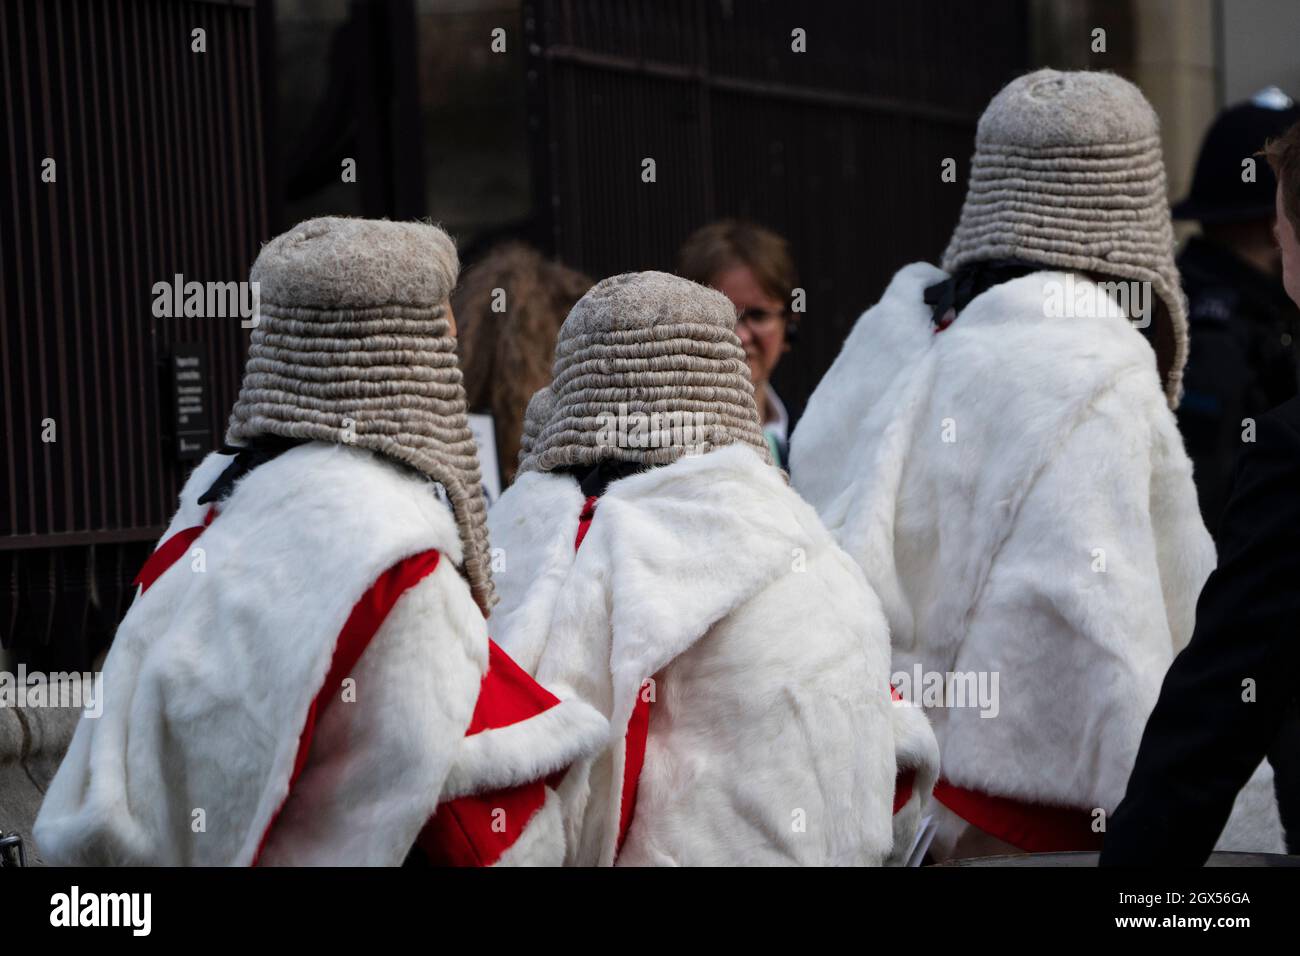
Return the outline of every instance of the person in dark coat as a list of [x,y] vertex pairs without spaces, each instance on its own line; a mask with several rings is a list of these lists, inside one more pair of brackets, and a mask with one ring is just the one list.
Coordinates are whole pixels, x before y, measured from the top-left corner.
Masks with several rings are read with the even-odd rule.
[[[1300,107],[1278,89],[1271,88],[1222,112],[1208,131],[1199,156],[1190,195],[1172,208],[1174,218],[1201,222],[1201,234],[1188,240],[1177,261],[1188,300],[1190,352],[1184,376],[1185,393],[1178,411],[1179,427],[1193,465],[1202,517],[1217,542],[1220,518],[1231,488],[1234,467],[1243,447],[1243,419],[1251,419],[1297,395],[1297,339],[1300,335],[1300,312],[1282,289],[1277,249],[1272,237],[1276,181],[1268,165],[1251,156],[1268,138],[1278,136],[1300,118]],[[1253,163],[1249,175],[1243,161]]]
[[[1110,820],[1101,860],[1102,865],[1202,864],[1208,856],[1243,785],[1266,755],[1274,768],[1280,814],[1291,853],[1300,852],[1300,743],[1296,688],[1300,673],[1300,440],[1300,398],[1294,398],[1258,419],[1254,443],[1247,443],[1220,527],[1219,564],[1201,593],[1193,639],[1171,666],[1145,731],[1125,797]],[[1285,290],[1300,304],[1300,126],[1298,122],[1266,150],[1278,178],[1275,233],[1282,256]]]

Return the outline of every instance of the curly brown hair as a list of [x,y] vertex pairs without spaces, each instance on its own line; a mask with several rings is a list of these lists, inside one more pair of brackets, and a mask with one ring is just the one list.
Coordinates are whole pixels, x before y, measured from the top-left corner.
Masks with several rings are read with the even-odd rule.
[[451,299],[459,330],[458,348],[469,410],[492,413],[503,484],[512,482],[517,467],[524,412],[533,393],[550,382],[557,333],[572,306],[594,284],[591,278],[545,257],[534,248],[519,242],[508,242],[495,247],[467,272]]

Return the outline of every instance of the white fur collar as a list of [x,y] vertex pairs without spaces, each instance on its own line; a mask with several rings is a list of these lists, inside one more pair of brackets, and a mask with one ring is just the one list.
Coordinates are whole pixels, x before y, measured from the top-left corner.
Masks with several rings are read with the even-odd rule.
[[[354,604],[382,572],[407,556],[435,548],[457,563],[462,552],[454,520],[423,479],[358,449],[314,443],[287,452],[241,479],[193,548],[137,598],[120,626],[104,669],[105,710],[99,719],[80,721],[71,748],[47,795],[37,827],[39,844],[57,860],[97,859],[138,863],[248,863],[287,790],[304,718],[330,664],[335,641]],[[180,509],[170,531],[200,523],[207,508],[195,502],[230,460],[213,454],[196,469],[182,492]],[[210,825],[227,835],[205,841],[178,824],[178,807],[201,790]],[[447,616],[473,614],[467,586],[458,590],[459,606],[444,609]]]
[[[903,765],[919,767],[917,812],[932,779],[934,743],[922,714],[891,728],[887,714],[888,642],[886,623],[860,573],[781,474],[747,447],[732,446],[613,482],[600,500],[580,550],[573,546],[584,495],[573,477],[528,473],[503,495],[489,515],[492,536],[505,562],[496,575],[502,599],[490,624],[495,637],[520,664],[562,697],[573,694],[609,716],[609,746],[592,770],[589,787],[572,797],[580,862],[609,865],[615,858],[628,723],[644,679],[662,680],[662,723],[650,729],[655,758],[647,756],[637,819],[668,842],[661,844],[634,826],[624,851],[630,861],[665,861],[663,846],[678,845],[672,859],[747,859],[753,835],[738,804],[702,817],[664,797],[682,753],[706,754],[716,794],[740,794],[748,788],[729,781],[751,771],[773,722],[811,718],[794,701],[828,703],[827,721],[813,720],[809,754],[773,762],[758,791],[796,806],[813,790],[850,812],[833,811],[848,829],[821,859],[882,857],[889,841],[887,796],[895,774],[894,736],[901,738]],[[745,693],[775,702],[738,715],[724,702]],[[772,839],[772,857],[805,858],[780,838]],[[710,726],[710,745],[692,748],[687,738]],[[792,640],[802,626],[813,630],[806,642]],[[674,718],[673,702],[692,701]],[[693,826],[709,833],[695,843]],[[826,764],[825,778],[809,768]]]
[[971,301],[950,327],[935,335],[922,290],[943,274],[922,264],[900,271],[879,304],[864,314],[810,403],[791,441],[791,480],[813,503],[880,596],[890,622],[895,669],[958,670],[1002,675],[999,719],[985,720],[972,708],[936,708],[932,713],[949,781],[1022,798],[1109,807],[1117,799],[1165,666],[1189,629],[1196,593],[1213,563],[1213,551],[1200,520],[1189,468],[1147,341],[1122,315],[1088,318],[1048,315],[1049,282],[1065,282],[1064,274],[1045,270],[993,287]]
[[547,637],[553,603],[571,568],[608,583],[609,616],[615,637],[610,663],[617,698],[677,657],[716,622],[790,568],[798,556],[832,543],[812,509],[790,490],[781,473],[744,446],[733,445],[613,482],[603,496],[579,553],[573,546],[584,496],[572,476],[531,472],[520,477],[489,513],[493,535],[510,542],[503,569],[496,574],[501,604],[491,624],[506,650],[527,670],[535,669]]
[[[812,396],[790,443],[791,474],[798,489],[833,530],[841,526],[853,501],[840,496],[871,465],[856,453],[867,443],[855,439],[859,434],[884,435],[882,446],[910,437],[903,421],[888,429],[872,410],[878,408],[891,415],[925,399],[919,389],[930,389],[930,365],[960,366],[966,351],[984,356],[990,348],[1015,357],[1008,365],[1016,374],[983,381],[979,407],[950,407],[946,412],[958,427],[966,413],[987,414],[1000,420],[1003,429],[1036,438],[1069,426],[1098,394],[1128,369],[1146,369],[1159,385],[1153,350],[1129,321],[1112,315],[1095,319],[1047,315],[1049,283],[1065,284],[1066,273],[1045,270],[997,285],[974,298],[945,332],[934,334],[931,307],[923,303],[924,288],[946,279],[946,273],[926,263],[913,263],[898,271],[879,302],[860,316],[832,366]],[[1071,276],[1075,289],[1095,288],[1088,278]],[[921,423],[937,433],[940,422]],[[1080,334],[1080,323],[1089,323],[1087,334]]]
[[[893,555],[899,499],[926,498],[945,534],[934,543],[951,581],[932,610],[951,641],[962,633],[961,617],[976,599],[1027,490],[1101,394],[1127,374],[1148,377],[1155,394],[1162,394],[1152,349],[1123,317],[1096,318],[1048,317],[1045,308],[1047,282],[1065,282],[1065,274],[1046,270],[1003,283],[974,298],[949,328],[935,335],[923,288],[944,278],[944,273],[922,262],[901,269],[878,304],[864,313],[808,405],[791,441],[791,479],[843,546],[862,565],[892,620],[895,648],[911,648],[913,611]],[[931,463],[934,482],[916,486],[907,465],[919,455]],[[1007,357],[1005,375],[972,378],[971,369],[988,369],[990,351]],[[987,448],[1000,449],[996,468],[981,457]],[[1074,276],[1076,287],[1089,281]]]

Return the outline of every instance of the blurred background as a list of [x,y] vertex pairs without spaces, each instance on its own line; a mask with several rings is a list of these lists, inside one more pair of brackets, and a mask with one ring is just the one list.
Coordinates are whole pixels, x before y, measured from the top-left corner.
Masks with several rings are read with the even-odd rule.
[[[84,667],[107,642],[132,596],[131,580],[164,529],[193,460],[219,443],[248,342],[238,320],[154,317],[152,287],[159,280],[242,281],[261,243],[307,216],[432,217],[456,237],[467,265],[503,239],[521,239],[595,278],[633,269],[672,269],[676,250],[692,230],[724,215],[751,218],[788,238],[808,300],[798,339],[772,381],[796,416],[856,317],[902,263],[939,257],[961,205],[977,117],[988,100],[1008,79],[1034,66],[1111,69],[1137,81],[1161,114],[1171,197],[1185,195],[1201,138],[1218,109],[1271,84],[1300,95],[1300,4],[1292,0],[1020,0],[784,3],[761,0],[6,0],[0,7],[4,116],[0,129],[0,283],[4,461],[0,468],[0,637],[10,658],[44,670]],[[43,159],[56,158],[56,182],[41,182]],[[655,159],[656,182],[642,182],[642,159]],[[940,179],[944,159],[957,160],[956,182]],[[794,29],[805,30],[806,52],[791,51]],[[355,161],[355,183],[339,175],[346,160]],[[1105,52],[1095,51],[1095,29],[1105,30]]]

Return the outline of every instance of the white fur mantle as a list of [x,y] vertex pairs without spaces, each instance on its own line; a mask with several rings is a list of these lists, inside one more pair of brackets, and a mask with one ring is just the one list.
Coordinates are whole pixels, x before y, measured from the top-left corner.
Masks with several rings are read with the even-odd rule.
[[[879,303],[861,317],[811,399],[791,442],[791,478],[880,594],[890,624],[896,671],[998,673],[999,701],[996,717],[981,717],[979,708],[932,708],[929,712],[940,743],[943,776],[955,784],[1034,802],[1113,810],[1122,797],[1147,717],[1172,658],[1190,640],[1197,596],[1215,561],[1214,546],[1200,519],[1189,460],[1162,392],[1151,347],[1124,318],[1047,317],[1047,282],[1064,282],[1064,274],[1045,271],[998,285],[972,300],[950,328],[935,336],[922,290],[946,274],[921,262],[900,270]],[[1266,766],[1239,807],[1254,800],[1253,821],[1231,823],[1226,843],[1252,849],[1275,849],[1281,842]]]
[[572,862],[608,865],[615,859],[626,728],[644,679],[654,679],[649,736],[633,822],[619,864],[881,863],[890,850],[896,731],[904,760],[920,768],[914,811],[929,793],[937,753],[932,734],[919,711],[892,707],[888,692],[888,632],[878,601],[853,563],[833,542],[811,509],[789,490],[781,475],[747,448],[732,446],[614,482],[604,493],[580,551],[573,548],[583,496],[572,477],[532,472],[520,477],[489,512],[492,537],[506,565],[495,576],[501,601],[492,618],[496,638],[525,669],[552,688],[565,688],[610,717],[611,744],[590,770],[589,784],[567,794],[566,815],[576,836]]
[[[35,841],[53,861],[69,864],[249,864],[275,811],[284,803],[259,860],[268,864],[399,864],[442,798],[535,779],[592,751],[606,736],[604,720],[577,701],[564,702],[533,721],[464,738],[488,661],[486,625],[458,570],[462,552],[453,520],[425,480],[358,449],[314,443],[287,452],[242,479],[192,549],[135,601],[120,627],[104,670],[104,715],[83,719],[36,822]],[[399,598],[352,673],[354,697],[331,701],[318,722],[306,766],[286,803],[290,774],[308,707],[324,681],[338,634],[353,606],[379,575],[402,559],[432,548],[442,553],[438,568]],[[194,470],[168,533],[201,523],[207,508],[196,501],[231,460],[215,453]],[[510,862],[558,862],[564,851],[558,820],[550,820],[550,834],[521,836]]]

